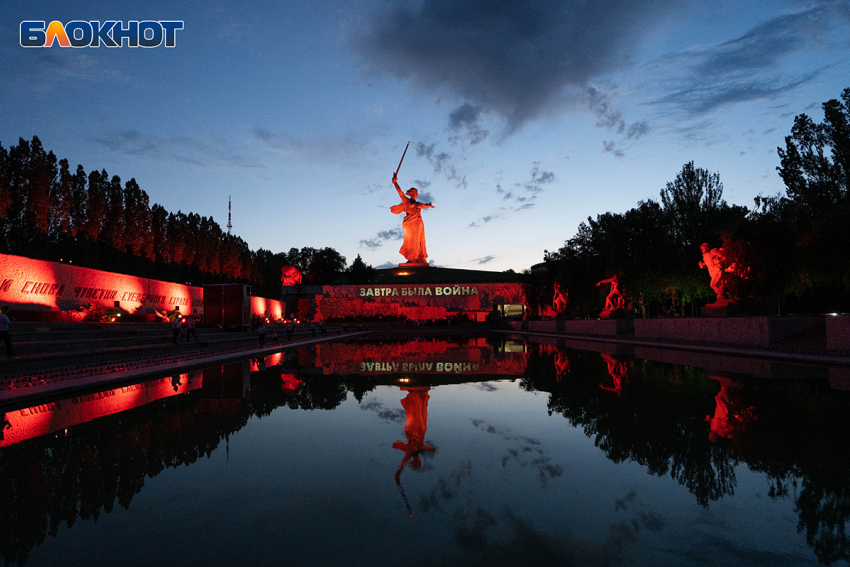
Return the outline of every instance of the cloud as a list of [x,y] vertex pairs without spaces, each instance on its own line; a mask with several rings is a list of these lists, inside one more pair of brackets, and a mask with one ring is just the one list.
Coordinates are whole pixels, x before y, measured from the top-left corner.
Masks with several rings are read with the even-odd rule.
[[376,268],[374,269],[390,269],[398,267],[398,263],[394,263],[389,261],[374,267]]
[[417,157],[424,157],[433,168],[435,176],[443,175],[448,180],[456,182],[456,186],[460,188],[467,188],[466,176],[461,177],[458,173],[452,159],[452,155],[448,153],[436,150],[436,143],[428,145],[422,142],[418,142],[416,148],[416,153]]
[[471,145],[477,144],[485,140],[489,134],[489,130],[485,130],[480,126],[479,121],[482,110],[480,106],[475,106],[468,103],[464,103],[449,114],[449,129],[457,134],[449,139],[454,143],[458,141],[466,141]]
[[500,207],[493,213],[477,219],[469,224],[467,228],[479,228],[485,224],[497,219],[505,218],[514,213],[533,208],[538,197],[544,190],[544,186],[557,181],[554,172],[540,170],[540,163],[535,161],[530,172],[530,180],[523,183],[514,183],[511,190],[504,189],[500,183],[496,183],[496,193],[502,196],[502,201],[508,203]]
[[811,81],[821,75],[829,66],[792,73],[788,71],[787,58],[794,53],[811,49],[822,49],[825,44],[842,41],[846,37],[848,20],[846,2],[824,2],[803,11],[778,15],[754,27],[739,37],[704,49],[691,49],[665,57],[656,63],[661,67],[649,71],[656,76],[661,72],[671,72],[673,77],[665,81],[668,93],[649,103],[663,105],[691,115],[704,114],[729,105],[761,99],[771,99]]
[[543,191],[543,185],[549,184],[555,181],[555,176],[553,172],[540,171],[540,162],[533,162],[531,173],[531,180],[525,183],[524,186],[525,190],[534,193],[539,193]]
[[265,168],[264,164],[236,151],[228,142],[214,139],[185,137],[162,137],[142,133],[135,129],[131,129],[98,136],[94,138],[95,142],[108,149],[127,156],[145,158],[159,161],[166,160],[206,167],[215,164],[238,168]]
[[616,145],[614,141],[603,141],[603,152],[610,153],[616,157],[621,158],[625,156],[624,152],[618,149],[617,149]]
[[475,259],[470,261],[471,262],[476,262],[480,265],[482,265],[487,263],[495,259],[495,256],[491,255],[487,255],[487,256]]
[[650,124],[646,121],[642,121],[632,124],[628,124],[620,111],[616,110],[610,100],[610,96],[597,88],[589,85],[586,89],[587,105],[596,118],[596,126],[612,130],[619,134],[623,134],[629,139],[638,139],[646,135],[650,130]]
[[373,238],[361,240],[359,244],[361,248],[365,247],[374,250],[382,247],[386,241],[397,240],[402,240],[404,236],[404,230],[401,228],[393,228],[393,229],[381,231]]
[[304,138],[285,131],[274,131],[263,128],[256,128],[251,131],[254,139],[273,152],[295,157],[312,162],[326,162],[329,156],[347,156],[351,159],[360,154],[369,143],[372,137],[361,132],[349,132],[339,136],[318,137]]
[[505,120],[508,133],[516,131],[527,121],[562,112],[575,102],[576,97],[591,80],[630,65],[632,56],[657,26],[684,4],[683,0],[648,0],[639,4],[628,0],[600,0],[595,2],[543,0],[431,0],[417,3],[390,3],[369,14],[349,34],[350,45],[372,67],[431,90],[447,90],[467,101],[468,107],[461,105],[451,115],[463,116],[471,111],[491,113]]

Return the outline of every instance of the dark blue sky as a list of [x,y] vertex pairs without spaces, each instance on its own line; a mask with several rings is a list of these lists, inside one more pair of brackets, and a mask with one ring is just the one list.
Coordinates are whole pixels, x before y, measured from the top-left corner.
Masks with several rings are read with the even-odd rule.
[[[542,260],[543,249],[557,249],[587,216],[627,209],[657,193],[688,161],[721,174],[727,201],[750,206],[755,195],[781,192],[776,151],[799,112],[821,119],[820,104],[850,85],[850,1],[651,1],[429,0],[422,2],[214,2],[177,6],[169,2],[72,2],[6,3],[0,23],[0,94],[5,112],[0,123],[0,141],[6,147],[35,134],[60,157],[128,179],[134,176],[154,204],[213,217],[223,226],[227,223],[227,198],[233,196],[233,230],[255,248],[334,247],[351,261],[358,253],[372,265],[400,262],[400,219],[388,211],[398,198],[389,181],[407,141],[412,142],[399,177],[403,187],[416,186],[437,207],[424,213],[430,258],[439,266],[520,270]],[[24,49],[18,44],[21,20],[117,20],[184,20],[175,48]]]

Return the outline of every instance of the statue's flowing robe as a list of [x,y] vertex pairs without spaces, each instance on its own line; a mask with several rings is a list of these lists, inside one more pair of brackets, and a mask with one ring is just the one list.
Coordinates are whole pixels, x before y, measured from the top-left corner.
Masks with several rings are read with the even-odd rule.
[[413,200],[408,200],[391,207],[391,211],[395,214],[406,213],[403,223],[404,233],[404,240],[399,252],[403,256],[410,262],[418,262],[427,263],[427,256],[426,243],[424,231],[424,224],[421,217],[421,209],[428,206]]

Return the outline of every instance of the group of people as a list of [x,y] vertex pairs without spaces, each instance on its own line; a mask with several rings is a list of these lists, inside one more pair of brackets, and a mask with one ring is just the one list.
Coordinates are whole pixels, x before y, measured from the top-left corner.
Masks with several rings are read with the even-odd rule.
[[173,336],[173,344],[177,344],[180,336],[183,325],[185,323],[187,331],[186,332],[186,341],[190,343],[190,338],[194,337],[197,343],[198,340],[195,329],[197,324],[194,316],[191,316],[184,318],[180,315],[178,310],[177,316],[172,320],[171,324]]

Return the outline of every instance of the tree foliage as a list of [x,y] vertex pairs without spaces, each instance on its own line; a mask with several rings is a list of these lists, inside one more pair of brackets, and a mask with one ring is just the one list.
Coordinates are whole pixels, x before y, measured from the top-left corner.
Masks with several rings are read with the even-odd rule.
[[[241,237],[225,233],[215,219],[194,213],[170,212],[158,204],[151,205],[147,194],[133,178],[123,183],[118,176],[110,177],[106,170],[86,172],[81,164],[73,171],[66,159],[58,160],[52,152],[46,152],[37,136],[30,141],[22,140],[7,150],[0,144],[0,252],[56,261],[61,259],[82,266],[198,285],[228,281],[252,284],[254,295],[279,296],[281,266],[292,263],[301,267],[307,283],[322,284],[336,283],[347,273],[345,258],[332,248],[304,248],[276,254],[261,249],[254,253]],[[358,265],[357,274],[372,268]]]

